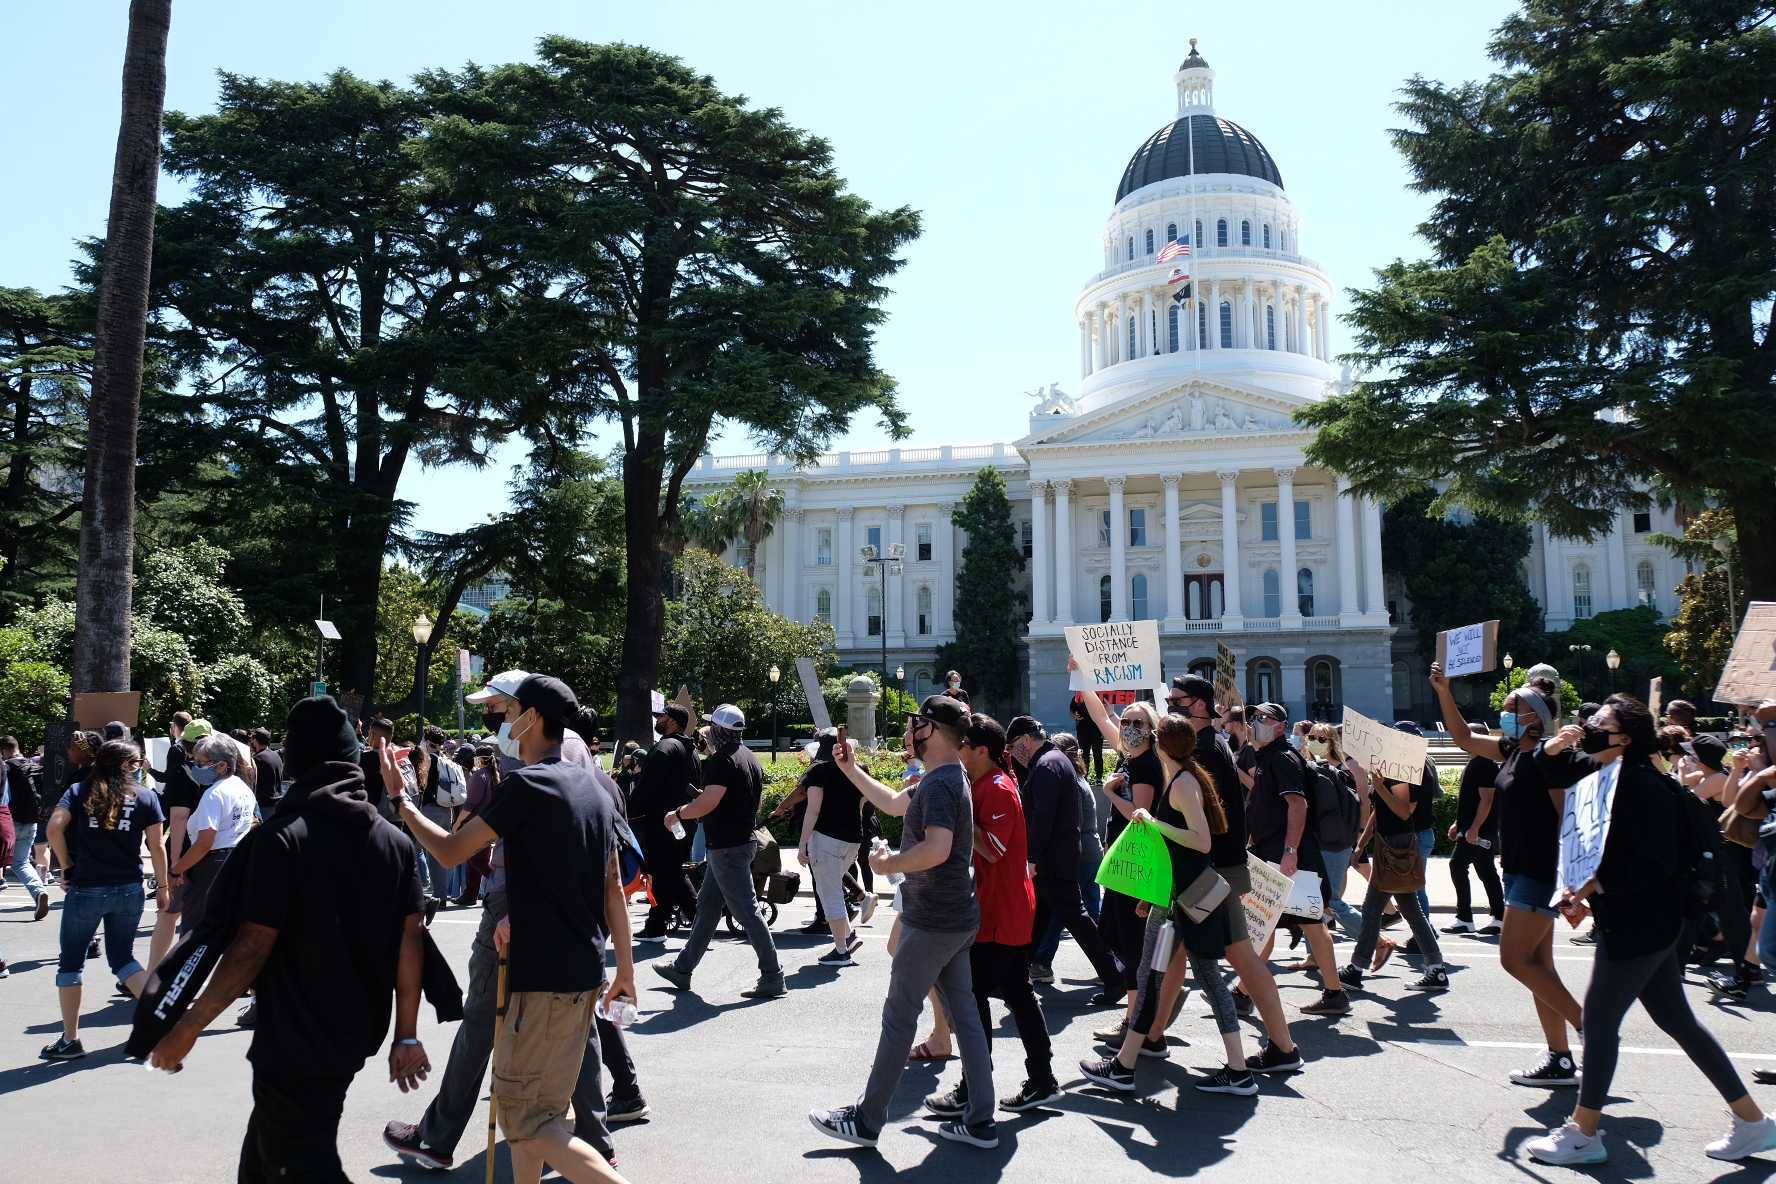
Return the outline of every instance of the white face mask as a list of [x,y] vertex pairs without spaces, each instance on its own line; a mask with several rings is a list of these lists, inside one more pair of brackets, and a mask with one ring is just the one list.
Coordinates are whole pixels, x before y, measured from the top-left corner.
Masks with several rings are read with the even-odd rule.
[[510,721],[501,724],[495,740],[496,745],[501,753],[508,757],[517,758],[520,754],[520,738],[512,734]]

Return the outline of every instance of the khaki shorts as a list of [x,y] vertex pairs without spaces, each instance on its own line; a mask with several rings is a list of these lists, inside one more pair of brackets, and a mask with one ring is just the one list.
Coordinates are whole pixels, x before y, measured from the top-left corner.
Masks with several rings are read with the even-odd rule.
[[506,1014],[499,1029],[493,1061],[492,1092],[498,1104],[498,1123],[508,1142],[518,1143],[533,1139],[547,1124],[566,1118],[594,1020],[595,990],[574,993],[516,992],[509,997]]

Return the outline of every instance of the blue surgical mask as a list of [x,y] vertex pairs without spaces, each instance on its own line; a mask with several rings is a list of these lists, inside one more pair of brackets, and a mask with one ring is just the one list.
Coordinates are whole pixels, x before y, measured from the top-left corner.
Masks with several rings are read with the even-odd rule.
[[193,764],[188,769],[189,776],[199,786],[206,787],[214,784],[221,778],[222,772],[220,766],[212,766],[206,767]]
[[1523,725],[1515,713],[1509,710],[1502,710],[1499,717],[1499,727],[1503,736],[1513,739],[1520,738],[1523,732]]
[[1302,750],[1303,740],[1301,734],[1291,734],[1289,738],[1289,745],[1298,752]]

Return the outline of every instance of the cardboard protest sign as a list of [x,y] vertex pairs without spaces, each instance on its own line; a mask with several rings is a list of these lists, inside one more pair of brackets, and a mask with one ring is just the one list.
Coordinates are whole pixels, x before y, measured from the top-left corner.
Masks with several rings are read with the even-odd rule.
[[797,673],[816,729],[823,731],[832,727],[831,721],[821,689],[815,666],[812,659],[808,657],[798,657],[795,663]]
[[1243,706],[1244,699],[1238,688],[1237,673],[1237,659],[1234,651],[1223,642],[1218,641],[1214,683],[1216,701],[1225,710]]
[[145,745],[147,762],[150,768],[165,770],[171,743],[170,737],[165,736],[147,738]]
[[1325,914],[1320,874],[1303,868],[1294,874],[1290,893],[1283,906],[1283,913],[1293,917],[1318,920]]
[[1345,752],[1367,770],[1378,772],[1384,779],[1413,784],[1422,779],[1428,748],[1427,738],[1400,731],[1372,719],[1346,706],[1343,712],[1342,736]]
[[1436,642],[1436,660],[1442,667],[1444,674],[1451,678],[1488,672],[1497,668],[1497,641],[1499,621],[1491,620],[1480,623],[1438,632]]
[[1739,706],[1752,706],[1766,699],[1776,698],[1776,602],[1752,602],[1748,606],[1713,696],[1717,702]]
[[1592,878],[1602,861],[1621,762],[1616,760],[1584,778],[1567,792],[1562,822],[1558,880],[1563,887],[1576,891]]
[[1080,668],[1072,672],[1071,689],[1094,691],[1163,688],[1162,664],[1157,620],[1140,620],[1065,627],[1065,635],[1070,655]]
[[694,701],[686,685],[682,684],[672,702],[681,706],[689,713],[694,722],[698,718],[694,705]]
[[133,729],[138,725],[141,693],[136,691],[122,692],[91,692],[74,695],[74,714],[76,725],[83,730],[101,730],[107,723],[118,721]]
[[1123,831],[1105,854],[1098,868],[1095,881],[1106,889],[1157,905],[1169,905],[1172,895],[1172,872],[1170,855],[1166,848],[1166,840],[1154,826],[1131,824]]
[[1662,676],[1655,676],[1650,681],[1647,705],[1650,713],[1655,720],[1659,719],[1663,704],[1662,697]]
[[1261,949],[1272,933],[1294,888],[1293,881],[1282,874],[1279,868],[1260,859],[1255,855],[1249,853],[1247,867],[1252,886],[1250,891],[1240,898],[1246,915],[1249,936],[1254,948]]

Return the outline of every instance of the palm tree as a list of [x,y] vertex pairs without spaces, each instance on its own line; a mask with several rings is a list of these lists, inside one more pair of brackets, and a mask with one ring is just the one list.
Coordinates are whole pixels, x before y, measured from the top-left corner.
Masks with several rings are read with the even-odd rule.
[[131,0],[122,85],[122,106],[98,299],[76,597],[77,610],[72,677],[73,691],[119,691],[128,689],[136,450],[166,82],[166,53],[172,0]]
[[782,490],[770,486],[768,473],[763,470],[749,470],[736,476],[728,497],[729,514],[737,527],[734,533],[745,538],[748,544],[745,567],[749,578],[756,580],[756,569],[759,546],[774,530],[777,519],[781,517],[784,507],[784,496]]

